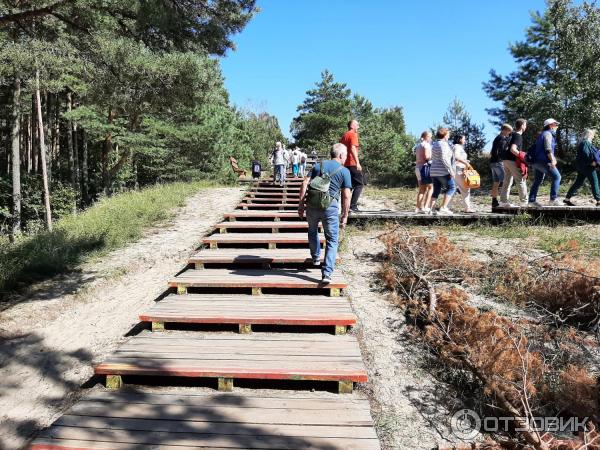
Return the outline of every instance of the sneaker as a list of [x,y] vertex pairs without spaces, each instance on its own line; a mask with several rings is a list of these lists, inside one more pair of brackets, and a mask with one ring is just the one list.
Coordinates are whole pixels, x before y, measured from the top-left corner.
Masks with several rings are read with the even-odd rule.
[[440,215],[453,215],[453,212],[449,209],[445,207],[441,207],[438,211],[437,214]]
[[429,215],[433,214],[432,213],[432,210],[429,208],[425,208],[422,210],[422,214]]
[[497,198],[493,198],[492,201],[492,208],[496,208],[500,206],[499,202],[498,202]]
[[[575,203],[572,202],[569,198],[565,198],[563,201],[564,204],[568,206],[576,206]],[[598,203],[600,203],[599,201]]]
[[519,207],[523,208],[527,208],[529,207],[529,203],[528,201],[524,201],[520,203]]
[[474,209],[470,208],[469,208],[464,211],[464,212],[468,214],[473,214],[477,212]]
[[419,208],[415,208],[415,211],[413,211],[417,214],[421,213],[422,211],[423,210]]
[[552,199],[549,203],[549,206],[563,206],[563,203],[557,198],[553,200]]
[[321,282],[323,284],[330,284],[332,280],[330,275],[323,275]]
[[536,201],[533,201],[528,203],[527,207],[532,208],[543,208],[543,205]]
[[596,206],[599,207],[600,207],[600,201],[599,199],[596,203]]
[[501,202],[500,204],[499,202],[499,207],[504,208],[513,208],[517,207],[517,205],[507,202]]
[[355,208],[350,208],[350,211],[356,213],[358,213],[363,212],[357,207],[353,207]]
[[312,258],[312,262],[313,266],[317,266],[317,267],[321,266],[321,260],[320,256],[318,257]]

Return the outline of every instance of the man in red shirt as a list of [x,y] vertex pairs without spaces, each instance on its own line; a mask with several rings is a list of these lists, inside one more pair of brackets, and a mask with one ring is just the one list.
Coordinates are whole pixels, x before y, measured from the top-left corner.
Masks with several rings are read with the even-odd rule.
[[358,134],[359,122],[356,120],[351,120],[348,124],[348,130],[343,136],[340,142],[346,146],[348,150],[348,154],[345,165],[350,171],[353,190],[351,199],[350,210],[354,212],[359,212],[358,205],[358,200],[363,189],[364,183],[362,168],[359,159],[359,139]]

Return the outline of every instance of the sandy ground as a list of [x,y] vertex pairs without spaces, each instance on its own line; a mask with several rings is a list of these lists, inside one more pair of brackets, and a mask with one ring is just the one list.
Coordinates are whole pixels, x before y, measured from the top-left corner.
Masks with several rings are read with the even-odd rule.
[[33,433],[48,425],[77,400],[82,394],[82,387],[92,376],[92,364],[98,362],[111,352],[138,323],[138,315],[150,306],[165,290],[167,279],[182,269],[187,255],[197,247],[199,240],[224,213],[233,209],[241,195],[242,188],[206,189],[189,199],[186,206],[178,211],[175,220],[149,231],[140,241],[81,267],[77,271],[34,286],[25,296],[15,299],[15,305],[0,314],[0,448],[5,450],[21,448]]
[[354,310],[359,319],[359,324],[355,331],[360,340],[363,356],[371,380],[366,389],[372,403],[372,412],[383,447],[387,449],[431,449],[437,445],[451,442],[451,434],[448,428],[449,420],[453,413],[445,405],[451,404],[444,390],[426,371],[423,352],[408,340],[404,314],[388,301],[377,280],[377,274],[380,264],[380,253],[384,248],[377,238],[381,231],[360,231],[347,234],[341,265],[350,286],[349,292]]

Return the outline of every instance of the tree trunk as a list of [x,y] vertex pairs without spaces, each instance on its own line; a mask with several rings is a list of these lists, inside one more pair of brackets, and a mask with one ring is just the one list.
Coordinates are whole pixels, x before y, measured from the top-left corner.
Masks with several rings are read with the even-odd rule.
[[[44,96],[45,100],[46,112],[46,119],[44,122],[42,114],[42,120],[44,136],[44,143],[51,142],[50,131],[48,124],[49,119],[52,115],[51,104],[51,94],[47,93]],[[46,169],[47,173],[48,183],[51,184],[52,180],[53,170],[52,172],[53,166],[52,154],[51,151],[48,157],[47,146],[46,148],[46,156],[45,154],[47,168]]]
[[12,118],[13,122],[11,139],[12,141],[12,187],[13,209],[13,218],[11,240],[14,240],[21,232],[21,190],[20,167],[20,107],[21,85],[20,79],[16,78],[14,82],[13,99],[13,105]]
[[46,223],[48,230],[52,231],[52,216],[50,202],[50,197],[47,166],[46,163],[46,149],[44,131],[40,91],[39,68],[36,72],[36,88],[35,93],[38,121],[38,127],[40,150],[40,160],[42,172],[46,218]]
[[37,114],[37,107],[34,94],[32,97],[32,104],[31,130],[30,134],[32,141],[32,146],[33,166],[32,168],[34,173],[39,173],[39,152],[35,149],[39,149],[37,142],[37,135],[38,137],[37,128],[37,119],[34,119],[34,114],[38,115]]
[[[73,125],[71,120],[68,120],[67,127],[67,142],[68,158],[69,170],[71,177],[71,182],[72,188],[76,190],[76,176],[74,152],[73,139]],[[67,96],[67,113],[70,113],[72,109],[72,93],[68,91]]]
[[26,124],[24,132],[25,135],[26,149],[25,148],[27,164],[26,165],[27,169],[27,173],[30,174],[32,170],[32,148],[31,125],[31,115],[27,114],[26,117]]
[[82,196],[84,204],[88,205],[89,201],[89,186],[88,163],[88,143],[86,134],[84,129],[81,130],[82,144]]
[[[109,167],[109,158],[113,148],[112,139],[112,135],[110,132],[105,138],[103,145],[101,156],[102,175],[102,179],[105,196],[109,196],[111,193],[111,179]],[[112,110],[113,109],[109,109],[108,119],[108,123],[111,124],[114,118]]]

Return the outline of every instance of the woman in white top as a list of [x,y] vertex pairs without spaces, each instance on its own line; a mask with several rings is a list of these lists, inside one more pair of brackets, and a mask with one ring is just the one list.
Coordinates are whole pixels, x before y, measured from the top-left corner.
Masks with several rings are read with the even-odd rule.
[[433,186],[431,178],[427,180],[423,180],[421,174],[421,168],[426,164],[430,164],[431,156],[431,147],[432,135],[431,131],[424,131],[421,135],[420,141],[414,148],[416,160],[415,172],[418,184],[418,191],[416,203],[416,212],[420,214],[428,214],[432,211],[429,207],[433,190]]
[[475,212],[471,205],[470,196],[470,189],[465,184],[463,173],[464,170],[471,167],[468,160],[468,156],[464,148],[466,141],[466,137],[463,135],[456,135],[453,140],[454,148],[453,146],[456,169],[456,184],[465,206],[465,212],[469,213],[473,213]]

